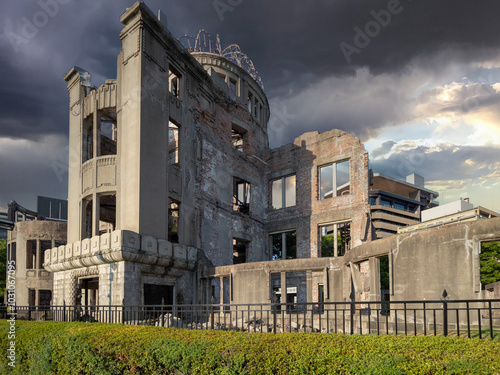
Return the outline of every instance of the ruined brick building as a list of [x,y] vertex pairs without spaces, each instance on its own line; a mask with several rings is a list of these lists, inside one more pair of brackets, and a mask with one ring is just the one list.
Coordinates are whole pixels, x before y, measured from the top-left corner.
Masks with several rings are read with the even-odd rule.
[[[161,14],[157,17],[141,2],[137,2],[122,15],[122,48],[117,60],[117,77],[96,88],[91,85],[89,73],[75,66],[65,77],[69,93],[70,160],[68,202],[68,244],[45,252],[45,268],[54,272],[53,304],[158,304],[163,300],[168,304],[217,302],[226,303],[269,302],[274,295],[283,302],[340,301],[348,299],[354,289],[360,299],[380,299],[380,258],[387,258],[391,273],[391,295],[403,299],[410,290],[399,295],[398,283],[412,282],[397,276],[398,262],[408,262],[407,251],[414,256],[418,241],[403,250],[404,235],[372,242],[374,235],[370,219],[368,155],[359,139],[342,130],[304,133],[292,143],[276,149],[269,149],[267,131],[269,104],[260,79],[250,59],[233,44],[223,50],[219,44],[190,43],[188,38],[183,45],[168,32]],[[469,263],[460,280],[451,274],[445,283],[463,283],[465,273],[473,279],[476,265]],[[435,292],[440,294],[443,283],[436,283]],[[468,296],[473,294],[472,287],[464,286]],[[496,235],[500,238],[500,229],[495,221]],[[422,282],[415,282],[411,289],[418,289]],[[457,251],[473,251],[465,247]]]

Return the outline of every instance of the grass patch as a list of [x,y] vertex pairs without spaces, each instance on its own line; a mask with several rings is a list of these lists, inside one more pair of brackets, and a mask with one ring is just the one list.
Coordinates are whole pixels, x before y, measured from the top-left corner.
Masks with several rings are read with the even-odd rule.
[[[27,374],[259,374],[306,374],[357,373],[361,374],[454,373],[500,373],[500,341],[487,339],[481,340],[456,337],[414,337],[365,335],[360,337],[335,334],[294,333],[290,334],[253,334],[237,332],[180,330],[171,328],[92,323],[30,322],[16,321],[16,368],[10,368],[5,354],[0,357],[0,373]],[[3,319],[0,323],[0,350],[7,354],[7,339],[8,325]]]

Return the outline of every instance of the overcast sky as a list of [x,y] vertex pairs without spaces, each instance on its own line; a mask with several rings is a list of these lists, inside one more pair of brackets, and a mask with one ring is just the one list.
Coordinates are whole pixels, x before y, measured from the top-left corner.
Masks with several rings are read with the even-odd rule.
[[[269,132],[271,146],[276,147],[290,142],[303,132],[338,128],[357,135],[370,153],[370,163],[374,171],[402,179],[408,174],[417,173],[425,177],[427,187],[440,192],[440,204],[467,197],[474,203],[500,212],[500,42],[500,1],[431,0],[427,1],[295,0],[181,0],[150,0],[145,3],[155,12],[160,8],[167,17],[169,30],[175,36],[196,34],[202,28],[214,36],[220,34],[223,47],[236,42],[252,59],[263,80],[272,111]],[[68,96],[63,76],[76,64],[91,73],[93,85],[100,85],[106,78],[116,78],[116,58],[121,48],[119,17],[134,1],[41,0],[37,1],[18,0],[3,2],[0,23],[0,210],[12,199],[29,208],[36,209],[36,195],[67,199],[68,119]]]

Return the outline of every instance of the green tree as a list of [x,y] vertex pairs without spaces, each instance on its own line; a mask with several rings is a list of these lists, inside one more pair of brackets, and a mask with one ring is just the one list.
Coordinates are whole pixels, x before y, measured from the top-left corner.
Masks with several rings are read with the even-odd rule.
[[6,249],[7,247],[7,243],[6,239],[0,239],[0,302],[3,302],[4,298],[4,293],[6,285],[6,263],[7,253]]
[[495,242],[486,242],[481,244],[480,265],[480,277],[483,289],[485,285],[500,281],[500,240]]
[[390,288],[389,264],[389,256],[385,256],[380,258],[380,275],[381,289],[384,290],[389,290]]

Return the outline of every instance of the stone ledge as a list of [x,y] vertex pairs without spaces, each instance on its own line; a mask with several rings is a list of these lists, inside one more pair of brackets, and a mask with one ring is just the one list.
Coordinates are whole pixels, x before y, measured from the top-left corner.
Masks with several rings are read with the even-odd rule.
[[44,266],[47,271],[54,272],[123,261],[154,265],[183,270],[192,270],[196,268],[198,249],[180,244],[174,244],[164,239],[157,239],[151,236],[142,236],[135,232],[123,230],[116,230],[111,233],[107,233],[70,244],[47,250],[44,255]]

